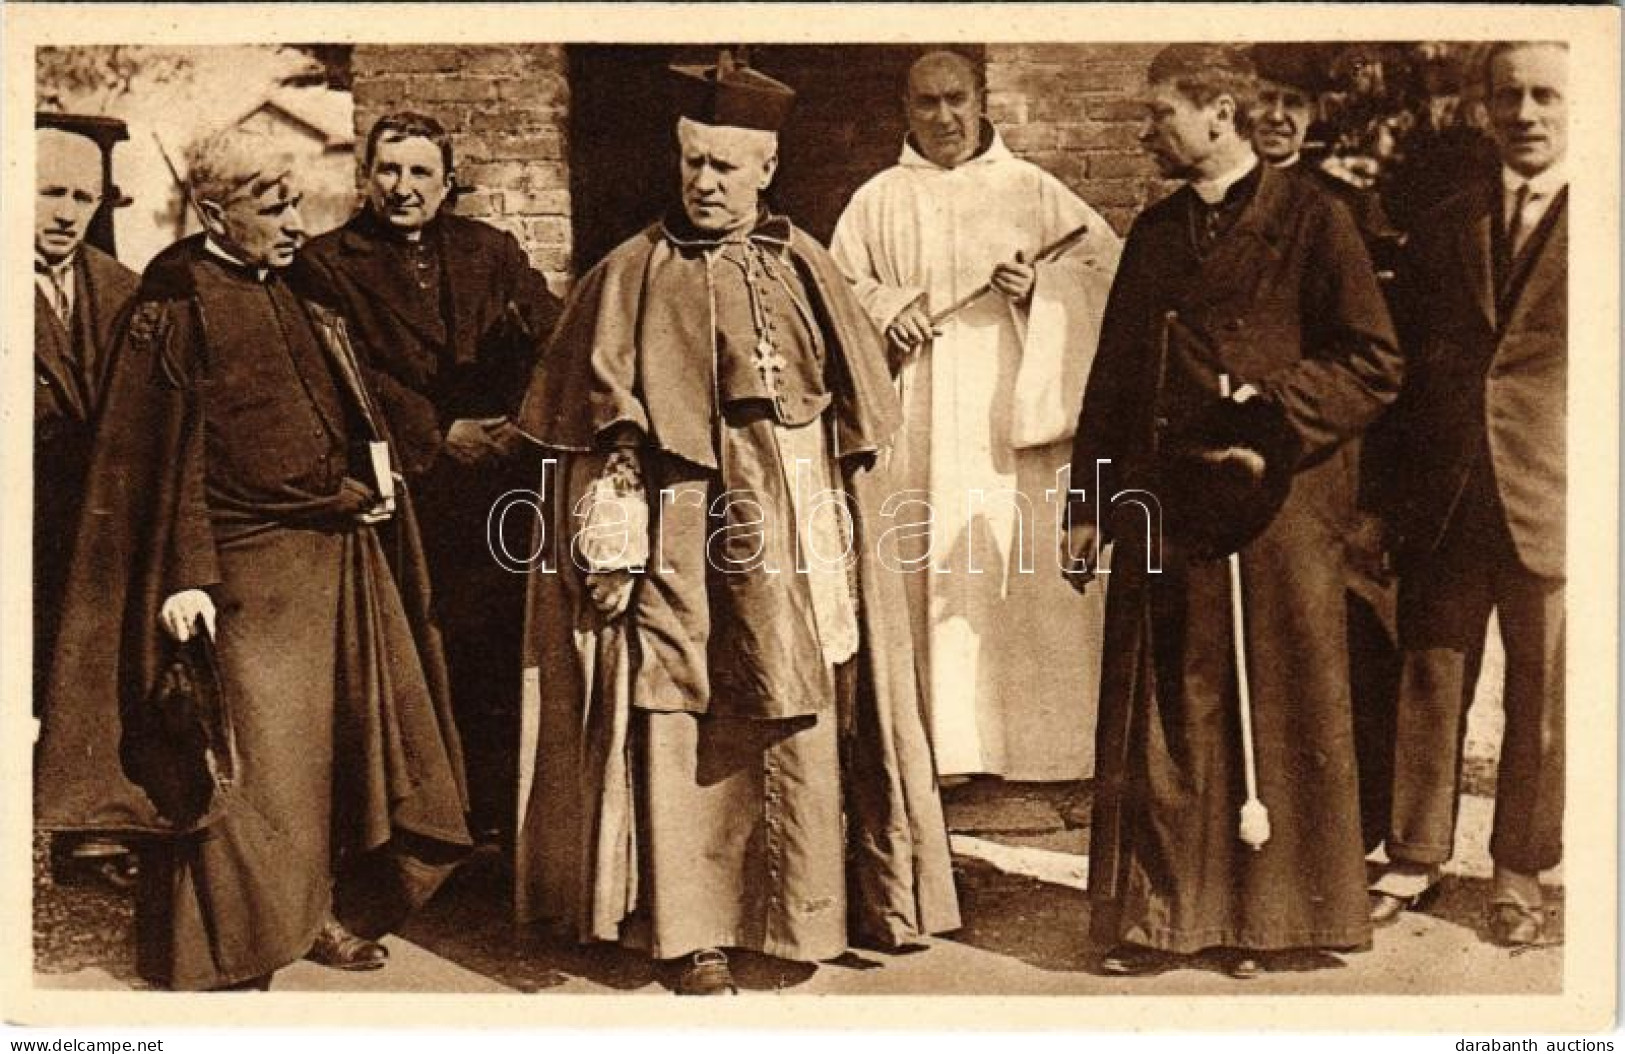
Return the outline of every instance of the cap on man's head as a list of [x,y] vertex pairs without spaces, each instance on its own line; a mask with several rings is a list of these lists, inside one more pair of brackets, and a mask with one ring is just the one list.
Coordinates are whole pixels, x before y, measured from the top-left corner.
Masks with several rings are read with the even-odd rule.
[[773,132],[779,131],[787,118],[795,97],[793,89],[771,77],[734,62],[729,52],[723,51],[716,66],[675,65],[670,68],[674,76],[678,116],[707,125],[737,127]]
[[79,135],[95,141],[104,154],[111,151],[115,144],[130,139],[125,121],[104,116],[48,111],[38,111],[35,116],[35,129],[55,129]]
[[1294,43],[1258,43],[1248,48],[1248,54],[1255,65],[1259,79],[1284,87],[1295,88],[1311,96],[1317,96],[1332,89],[1331,56],[1315,45]]

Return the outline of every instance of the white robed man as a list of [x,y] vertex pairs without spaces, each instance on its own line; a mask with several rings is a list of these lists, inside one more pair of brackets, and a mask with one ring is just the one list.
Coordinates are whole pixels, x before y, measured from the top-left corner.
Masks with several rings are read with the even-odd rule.
[[[1025,780],[1077,779],[1089,776],[1103,600],[1071,594],[1041,565],[1059,523],[1072,427],[1064,408],[1080,399],[1121,243],[1108,224],[1054,176],[1011,153],[984,114],[984,89],[976,65],[960,54],[937,50],[918,59],[908,74],[903,100],[910,129],[898,163],[859,188],[836,227],[831,251],[899,361],[905,429],[892,467],[900,492],[892,499],[900,527],[893,557],[907,570],[914,641],[938,769],[943,776],[990,774]],[[988,292],[942,317],[984,286]]]

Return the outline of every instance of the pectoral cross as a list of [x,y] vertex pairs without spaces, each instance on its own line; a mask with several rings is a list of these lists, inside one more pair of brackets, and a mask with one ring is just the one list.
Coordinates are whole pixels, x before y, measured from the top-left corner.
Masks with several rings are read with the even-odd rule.
[[770,339],[764,336],[757,343],[754,353],[754,364],[771,394],[778,395],[778,377],[787,367],[787,361],[777,350]]

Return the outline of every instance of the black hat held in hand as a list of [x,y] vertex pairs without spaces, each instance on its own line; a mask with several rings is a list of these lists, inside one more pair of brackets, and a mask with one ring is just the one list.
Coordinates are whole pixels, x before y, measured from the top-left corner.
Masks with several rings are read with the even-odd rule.
[[1164,439],[1155,494],[1162,507],[1164,535],[1170,543],[1198,558],[1215,559],[1237,551],[1256,538],[1271,524],[1287,498],[1299,452],[1297,439],[1279,406],[1265,398],[1256,396],[1244,402],[1218,398],[1187,427]]

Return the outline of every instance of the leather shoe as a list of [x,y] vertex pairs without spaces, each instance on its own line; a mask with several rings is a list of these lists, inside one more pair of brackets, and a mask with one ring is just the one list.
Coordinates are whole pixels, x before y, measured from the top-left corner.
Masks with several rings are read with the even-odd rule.
[[1542,940],[1544,929],[1544,913],[1537,909],[1531,909],[1515,903],[1502,901],[1492,904],[1489,910],[1489,928],[1491,937],[1494,942],[1503,946],[1514,947],[1538,944]]
[[1100,963],[1101,973],[1111,976],[1144,976],[1162,972],[1168,968],[1173,958],[1167,953],[1141,945],[1129,944],[1120,944],[1109,950],[1103,957]]
[[335,919],[329,918],[323,924],[305,958],[324,966],[345,971],[368,971],[383,968],[388,957],[388,950],[380,943],[360,937],[348,931]]
[[[120,846],[107,846],[104,842],[79,847],[70,853],[58,855],[53,862],[53,880],[60,885],[74,885],[95,884],[117,892],[133,891],[138,881],[139,867],[137,855]],[[109,847],[114,851],[101,851]]]
[[693,954],[681,972],[674,990],[677,995],[708,996],[739,993],[733,977],[726,955],[718,949],[704,949]]
[[135,854],[126,852],[115,856],[97,857],[75,857],[77,866],[87,875],[114,891],[127,892],[134,889],[139,879],[139,865]]
[[1260,959],[1254,955],[1243,952],[1232,955],[1226,964],[1226,971],[1230,977],[1239,980],[1251,980],[1257,978],[1263,972]]
[[1419,894],[1404,896],[1378,891],[1372,891],[1369,896],[1369,921],[1376,926],[1385,926],[1395,922],[1404,911],[1424,911],[1437,900],[1441,887],[1436,883]]

